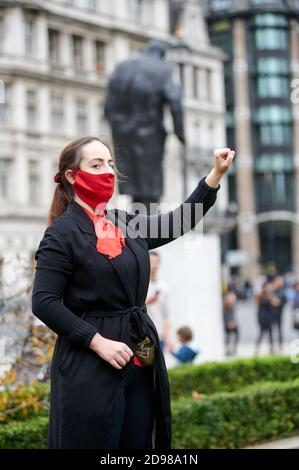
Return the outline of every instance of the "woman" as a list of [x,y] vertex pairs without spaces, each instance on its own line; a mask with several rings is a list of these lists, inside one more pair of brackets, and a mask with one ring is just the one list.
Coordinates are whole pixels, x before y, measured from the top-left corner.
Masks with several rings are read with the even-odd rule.
[[[225,295],[223,301],[223,315],[225,334],[225,341],[226,351],[225,353],[227,356],[231,355],[235,355],[237,352],[237,348],[239,337],[239,330],[238,325],[236,319],[236,311],[237,297],[235,293],[230,289]],[[231,339],[232,341],[232,349],[231,346]]]
[[[145,303],[150,273],[149,250],[161,246],[174,240],[174,223],[182,218],[182,205],[168,213],[149,216],[138,215],[117,209],[105,209],[114,189],[115,166],[110,148],[98,138],[88,137],[71,142],[62,152],[59,162],[59,171],[55,176],[57,186],[49,215],[49,222],[35,255],[37,263],[32,296],[32,312],[58,335],[51,364],[51,401],[49,425],[49,448],[142,448],[171,449],[171,427],[170,390],[166,367],[155,326],[147,314]],[[201,217],[195,207],[197,203],[203,203],[203,216],[214,203],[222,175],[227,171],[234,157],[234,152],[229,149],[220,149],[214,153],[214,167],[207,177],[203,177],[187,200],[191,215],[189,230],[197,224]],[[143,367],[136,355],[136,344],[148,335],[156,347],[155,363]],[[168,236],[151,237],[149,228],[156,225],[170,227]]]

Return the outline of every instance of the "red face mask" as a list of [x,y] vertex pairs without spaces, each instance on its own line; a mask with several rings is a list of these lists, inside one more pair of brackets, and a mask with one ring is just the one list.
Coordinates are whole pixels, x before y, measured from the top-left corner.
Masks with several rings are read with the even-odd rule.
[[78,197],[87,204],[94,209],[100,204],[100,209],[104,210],[108,201],[112,197],[114,189],[114,174],[110,173],[97,174],[93,174],[80,169],[75,169],[76,174],[74,184],[74,190]]

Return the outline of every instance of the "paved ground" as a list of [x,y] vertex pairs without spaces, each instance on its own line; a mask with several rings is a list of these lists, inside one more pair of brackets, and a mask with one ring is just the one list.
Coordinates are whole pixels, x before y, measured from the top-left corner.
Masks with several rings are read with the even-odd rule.
[[288,438],[274,441],[254,446],[247,447],[247,449],[299,449],[299,436],[295,436]]

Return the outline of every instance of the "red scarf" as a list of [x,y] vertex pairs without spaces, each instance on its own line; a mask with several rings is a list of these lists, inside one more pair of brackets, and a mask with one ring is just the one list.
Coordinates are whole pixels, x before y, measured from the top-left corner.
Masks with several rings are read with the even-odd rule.
[[108,255],[110,260],[111,259],[121,254],[125,243],[125,239],[121,230],[113,224],[110,220],[105,218],[104,210],[100,211],[98,215],[94,215],[91,211],[82,206],[85,211],[93,221],[97,238],[97,242],[96,247],[98,252]]

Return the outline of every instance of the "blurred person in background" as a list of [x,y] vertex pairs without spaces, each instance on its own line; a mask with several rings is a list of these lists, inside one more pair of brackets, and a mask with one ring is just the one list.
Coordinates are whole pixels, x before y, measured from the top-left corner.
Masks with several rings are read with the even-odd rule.
[[285,291],[285,282],[283,276],[277,275],[272,282],[272,291],[278,305],[273,306],[273,321],[272,323],[273,331],[277,330],[278,340],[280,351],[282,350],[283,344],[282,321],[285,304],[287,303],[287,299]]
[[235,310],[236,308],[237,298],[236,294],[232,291],[228,291],[225,295],[223,299],[223,316],[225,332],[225,352],[226,356],[235,355],[237,351],[237,347],[239,336],[239,331],[238,326],[236,320]]
[[260,345],[263,338],[265,334],[268,335],[269,341],[270,353],[274,353],[273,344],[272,326],[273,318],[273,307],[277,307],[279,304],[279,300],[273,296],[272,287],[270,283],[267,280],[265,284],[264,284],[260,293],[256,295],[255,299],[258,306],[257,314],[258,318],[258,322],[260,330],[259,335],[256,342],[256,354],[258,354]]
[[294,287],[294,293],[293,298],[291,303],[293,314],[293,328],[294,328],[296,332],[296,334],[299,329],[299,281],[296,281],[294,284],[293,289]]
[[158,279],[158,272],[160,264],[160,254],[156,251],[150,251],[150,279],[147,297],[145,302],[147,306],[147,311],[155,325],[159,336],[161,347],[163,351],[169,351],[174,346],[171,338],[172,327],[170,317],[169,293],[167,285],[159,280]]
[[197,355],[200,353],[199,349],[196,343],[192,341],[193,339],[193,333],[190,327],[186,326],[183,326],[178,329],[176,333],[177,334],[178,342],[182,345],[176,350],[172,349],[170,352],[177,360],[177,365],[187,363],[192,363]]

